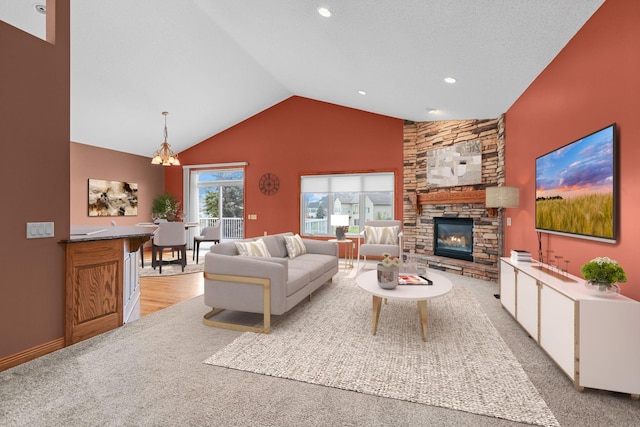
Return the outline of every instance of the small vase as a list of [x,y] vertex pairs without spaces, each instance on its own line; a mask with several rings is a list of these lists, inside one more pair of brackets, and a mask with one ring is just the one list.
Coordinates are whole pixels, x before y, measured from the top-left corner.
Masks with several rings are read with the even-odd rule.
[[377,266],[377,278],[379,286],[384,289],[392,289],[397,288],[398,282],[399,266],[385,266],[380,262]]
[[619,294],[619,287],[616,283],[611,284],[607,282],[587,281],[585,285],[592,295],[600,297],[611,297]]

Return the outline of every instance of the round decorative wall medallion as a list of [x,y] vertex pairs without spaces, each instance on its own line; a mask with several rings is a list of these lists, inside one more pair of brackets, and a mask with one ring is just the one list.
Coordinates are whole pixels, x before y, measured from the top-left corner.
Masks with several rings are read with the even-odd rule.
[[278,191],[280,183],[278,178],[275,174],[271,173],[266,173],[259,179],[259,188],[262,193],[266,195],[274,195]]

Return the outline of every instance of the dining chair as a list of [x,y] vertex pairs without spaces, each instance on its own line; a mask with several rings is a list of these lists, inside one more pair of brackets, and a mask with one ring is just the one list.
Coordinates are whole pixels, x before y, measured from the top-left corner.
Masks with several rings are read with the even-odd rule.
[[221,228],[221,220],[218,220],[214,225],[203,228],[200,235],[194,237],[194,251],[193,255],[198,265],[199,256],[200,242],[211,242],[218,243],[220,242]]
[[186,265],[186,252],[187,236],[184,222],[162,222],[158,224],[158,229],[154,235],[152,249],[152,267],[155,269],[158,265],[160,274],[162,274],[163,254],[164,249],[178,250],[178,259],[182,267],[183,272]]

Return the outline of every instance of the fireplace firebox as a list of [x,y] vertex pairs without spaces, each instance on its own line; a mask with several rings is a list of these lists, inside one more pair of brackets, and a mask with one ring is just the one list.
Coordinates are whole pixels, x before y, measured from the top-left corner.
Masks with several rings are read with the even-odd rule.
[[434,220],[434,255],[469,261],[473,261],[473,219],[469,218],[460,218],[436,217]]

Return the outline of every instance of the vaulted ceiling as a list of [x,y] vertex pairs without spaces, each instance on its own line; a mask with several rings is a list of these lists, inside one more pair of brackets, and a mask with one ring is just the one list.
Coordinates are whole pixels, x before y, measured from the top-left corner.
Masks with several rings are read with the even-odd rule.
[[[495,118],[506,111],[605,0],[350,0],[71,0],[71,136],[73,141],[150,157],[163,139],[164,111],[168,111],[169,142],[176,153],[224,130],[293,95],[301,96],[393,117],[418,121]],[[40,26],[44,18],[33,10],[34,2],[6,0],[0,18],[23,29]],[[318,7],[327,7],[333,14],[327,19],[318,13]],[[445,83],[445,77],[455,77],[456,84]]]

